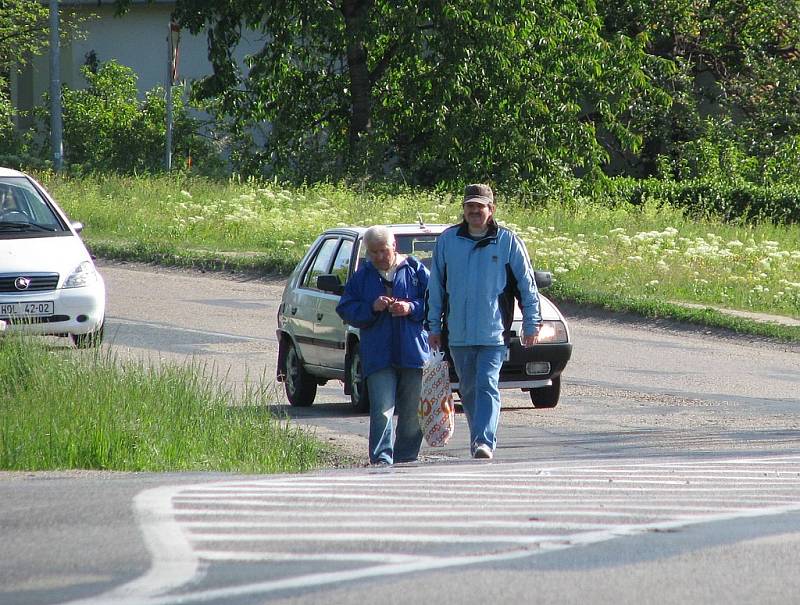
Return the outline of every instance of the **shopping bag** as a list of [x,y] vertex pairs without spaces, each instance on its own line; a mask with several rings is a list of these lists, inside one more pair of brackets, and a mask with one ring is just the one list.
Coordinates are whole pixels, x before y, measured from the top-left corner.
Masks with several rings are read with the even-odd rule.
[[430,446],[437,447],[444,446],[453,434],[455,422],[455,413],[450,384],[449,367],[442,351],[434,350],[423,368],[422,383],[418,414],[421,428],[425,440]]

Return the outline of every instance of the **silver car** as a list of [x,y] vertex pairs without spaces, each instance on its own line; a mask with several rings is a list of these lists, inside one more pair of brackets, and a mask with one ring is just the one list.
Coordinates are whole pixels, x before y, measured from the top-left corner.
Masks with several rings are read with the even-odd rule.
[[[363,260],[366,252],[362,239],[366,227],[343,227],[328,230],[319,236],[292,273],[285,288],[277,317],[277,336],[279,344],[277,367],[277,380],[284,383],[287,398],[292,406],[310,406],[315,399],[317,387],[332,379],[342,381],[345,391],[357,411],[364,412],[370,408],[366,382],[362,380],[359,347],[359,331],[343,322],[335,310],[347,279]],[[507,358],[501,370],[499,385],[501,389],[519,389],[529,392],[533,405],[538,408],[556,407],[560,394],[561,374],[570,358],[572,347],[567,323],[557,307],[540,293],[541,312],[543,321],[538,344],[531,348],[522,347],[518,338],[521,328],[521,314],[517,308]],[[395,236],[398,252],[413,255],[429,266],[437,236],[450,225],[407,224],[388,226]],[[536,282],[541,289],[551,284],[551,273],[536,271]],[[460,387],[451,362],[451,381],[454,392]]]

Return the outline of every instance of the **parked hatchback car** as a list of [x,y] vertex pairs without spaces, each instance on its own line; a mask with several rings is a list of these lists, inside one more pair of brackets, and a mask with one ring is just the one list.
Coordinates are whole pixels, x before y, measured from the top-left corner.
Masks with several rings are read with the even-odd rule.
[[23,172],[0,167],[0,325],[5,331],[70,337],[78,348],[94,346],[102,341],[106,301],[104,282],[79,234],[83,227],[80,223],[72,222],[40,184]]
[[[365,257],[366,248],[362,240],[366,227],[344,227],[325,231],[314,243],[292,273],[284,290],[277,318],[277,336],[279,344],[277,368],[277,380],[284,383],[287,398],[292,406],[307,406],[313,403],[318,387],[333,379],[342,381],[356,411],[369,410],[369,396],[361,376],[358,329],[345,324],[335,310],[347,279]],[[520,344],[521,314],[518,308],[512,327],[512,336],[507,358],[501,369],[499,385],[501,389],[520,389],[528,392],[535,407],[556,407],[560,395],[561,375],[571,355],[572,346],[566,321],[555,305],[540,292],[541,312],[543,321],[538,344],[527,349]],[[429,267],[437,236],[450,225],[389,225],[395,237],[399,253],[414,255]],[[551,273],[536,271],[536,282],[541,289],[551,284]],[[458,378],[453,370],[451,374],[452,389],[458,390]]]

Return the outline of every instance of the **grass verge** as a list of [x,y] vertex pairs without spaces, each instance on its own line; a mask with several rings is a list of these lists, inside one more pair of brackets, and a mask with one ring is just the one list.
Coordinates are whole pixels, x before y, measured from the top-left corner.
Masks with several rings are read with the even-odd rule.
[[99,352],[76,355],[74,350],[61,351],[35,339],[6,336],[0,340],[0,470],[48,470],[87,469],[129,471],[212,471],[254,473],[300,472],[319,467],[353,463],[337,459],[335,453],[304,432],[271,414],[268,392],[254,388],[237,397],[211,378],[203,367],[164,365],[157,367],[139,362],[122,362]]
[[689,324],[725,330],[732,332],[787,342],[800,342],[800,327],[771,322],[764,322],[731,315],[714,308],[691,308],[680,304],[654,300],[615,296],[600,292],[591,292],[570,288],[562,284],[556,284],[546,294],[553,300],[572,303],[586,307],[595,307],[619,313],[629,313],[655,319],[668,319]]
[[[670,319],[696,325],[722,329],[734,332],[789,342],[800,342],[800,327],[760,321],[730,315],[711,307],[698,309],[654,299],[589,290],[573,286],[566,282],[557,280],[546,293],[554,301],[596,307],[616,312],[637,314],[645,317]],[[103,258],[114,260],[124,260],[211,271],[232,271],[246,273],[288,275],[293,266],[282,259],[273,259],[268,254],[194,250],[179,250],[173,247],[112,242],[108,241],[90,243],[93,253]]]
[[[577,300],[619,310],[696,322],[775,338],[798,340],[800,330],[668,304],[662,301],[800,318],[800,224],[748,223],[687,215],[685,211],[648,198],[636,206],[617,199],[565,192],[546,199],[498,199],[498,221],[520,234],[536,267],[553,272],[556,286],[551,292],[557,300]],[[453,223],[460,219],[460,193],[401,188],[357,190],[337,183],[287,189],[276,184],[234,180],[223,182],[169,175],[157,177],[125,177],[89,175],[76,180],[45,174],[42,179],[73,218],[86,224],[85,238],[97,256],[203,269],[285,274],[294,266],[317,235],[330,226],[408,222]]]

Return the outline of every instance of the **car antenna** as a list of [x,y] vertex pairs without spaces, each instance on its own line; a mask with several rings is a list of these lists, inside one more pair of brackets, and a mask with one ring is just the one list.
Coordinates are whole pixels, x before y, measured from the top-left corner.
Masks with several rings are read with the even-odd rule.
[[423,228],[425,227],[425,224],[423,218],[422,219],[421,213],[418,212],[418,218],[419,226]]

